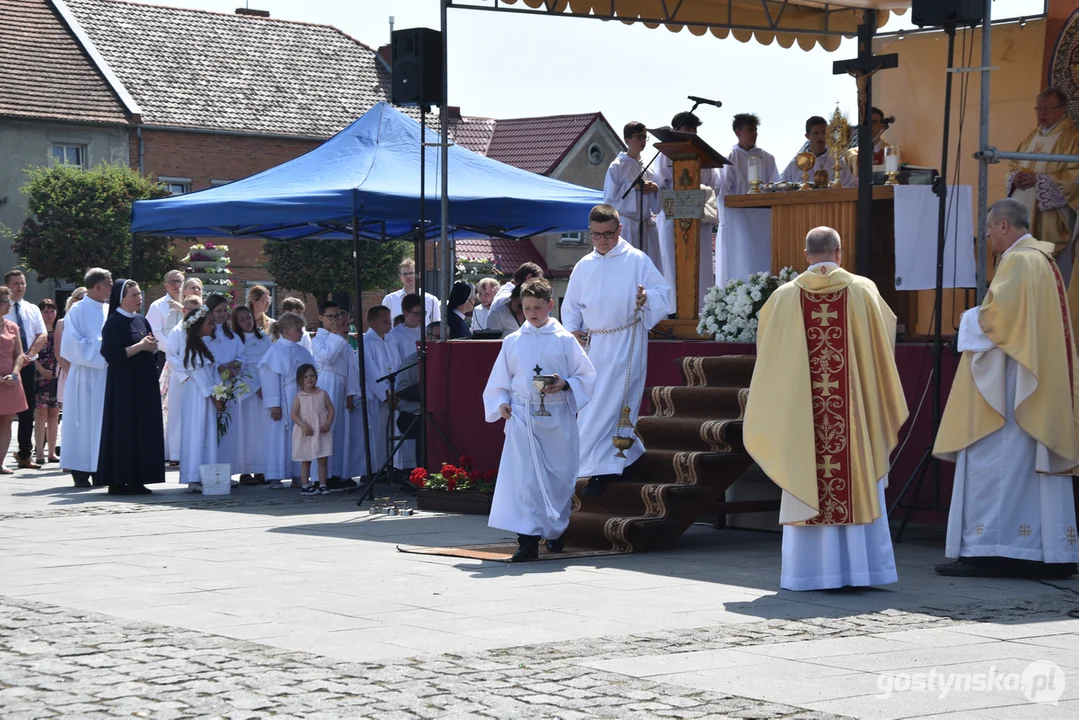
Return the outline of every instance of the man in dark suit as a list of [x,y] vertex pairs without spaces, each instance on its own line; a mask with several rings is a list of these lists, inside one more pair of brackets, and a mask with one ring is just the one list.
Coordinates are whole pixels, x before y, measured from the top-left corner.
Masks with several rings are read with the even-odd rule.
[[474,287],[469,283],[460,281],[455,283],[451,291],[448,303],[450,310],[447,320],[449,335],[449,339],[466,339],[471,337],[470,322],[467,316],[472,310],[474,305]]

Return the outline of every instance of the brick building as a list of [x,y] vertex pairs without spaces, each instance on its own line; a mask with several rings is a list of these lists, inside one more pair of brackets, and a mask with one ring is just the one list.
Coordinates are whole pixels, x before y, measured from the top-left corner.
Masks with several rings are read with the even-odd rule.
[[[373,49],[330,26],[279,20],[257,11],[237,10],[235,15],[110,0],[0,0],[0,156],[15,158],[15,163],[0,163],[0,223],[18,229],[25,213],[22,168],[58,160],[89,167],[103,161],[125,163],[157,178],[176,194],[198,191],[246,177],[309,152],[389,96],[391,77],[388,48]],[[607,165],[621,147],[620,140],[600,114],[505,121],[464,117],[451,108],[453,141],[507,163],[583,185],[600,188]],[[265,269],[261,239],[228,239],[233,276],[241,291],[254,284],[265,284],[275,293],[275,308],[283,297]],[[545,268],[570,266],[585,250],[579,237],[529,240],[501,253],[507,258],[537,253]],[[66,294],[64,287],[31,283],[30,299]],[[9,243],[0,248],[0,265],[15,266]],[[382,301],[383,289],[363,293],[365,306]],[[160,295],[160,287],[150,287],[150,298]],[[314,303],[309,302],[308,320],[314,319]]]

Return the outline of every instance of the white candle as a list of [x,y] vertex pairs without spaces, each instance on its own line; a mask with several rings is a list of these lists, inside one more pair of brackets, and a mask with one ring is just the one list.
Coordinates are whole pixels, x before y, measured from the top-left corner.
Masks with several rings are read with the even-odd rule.
[[759,182],[760,179],[759,174],[759,167],[754,163],[750,163],[748,170],[749,182]]
[[886,172],[898,172],[899,163],[898,162],[898,156],[891,154],[887,154],[885,157],[885,164]]

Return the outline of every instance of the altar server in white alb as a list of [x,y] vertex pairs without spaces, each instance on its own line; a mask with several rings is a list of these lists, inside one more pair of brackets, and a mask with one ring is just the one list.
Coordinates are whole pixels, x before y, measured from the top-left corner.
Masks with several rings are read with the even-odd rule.
[[[543,278],[526,281],[520,292],[526,323],[503,341],[483,395],[487,422],[505,421],[505,441],[499,467],[499,479],[492,502],[488,526],[517,533],[519,549],[510,559],[517,562],[537,559],[540,539],[545,539],[548,552],[560,552],[564,546],[562,536],[568,525],[573,494],[578,474],[578,450],[580,440],[576,415],[587,407],[596,381],[596,371],[575,337],[549,316],[553,306],[551,285]],[[542,399],[533,382],[537,376],[544,376],[553,381],[542,389]]]
[[[771,271],[771,210],[766,208],[725,208],[721,234],[717,237],[715,263],[715,285],[722,289],[732,280],[745,280],[754,273]],[[757,145],[759,118],[755,115],[742,113],[734,116],[733,129],[739,141],[732,148],[729,155],[735,175],[733,194],[746,194],[750,192],[750,182],[773,183],[780,181],[780,177],[774,157]]]
[[[167,408],[165,422],[165,459],[174,465],[178,464],[181,456],[183,392],[183,384],[188,376],[184,364],[184,352],[186,345],[186,331],[182,320],[169,332],[165,347],[167,382]],[[201,296],[189,296],[184,299],[184,313],[202,308]]]
[[291,407],[297,392],[296,372],[302,364],[314,364],[314,358],[300,343],[304,333],[303,317],[286,311],[277,320],[275,324],[280,336],[263,357],[259,367],[263,394],[263,407],[270,415],[271,429],[266,442],[267,454],[265,476],[273,489],[284,488],[283,481],[299,477],[299,464],[292,461],[291,444],[292,432]]
[[952,386],[934,448],[935,456],[956,463],[945,551],[955,562],[938,566],[935,571],[944,576],[1062,578],[1075,574],[1079,553],[1072,477],[1079,463],[1079,367],[1062,276],[1053,258],[1054,245],[1031,237],[1028,207],[1019,200],[1010,198],[995,202],[987,217],[987,235],[1000,259],[983,304],[963,314],[957,343],[963,355]]
[[263,407],[259,366],[263,357],[274,344],[269,336],[259,329],[253,312],[249,307],[240,305],[234,310],[232,316],[232,329],[244,345],[244,358],[242,370],[249,392],[238,401],[233,417],[239,437],[237,454],[232,473],[241,473],[240,484],[260,485],[265,481],[266,451],[265,443],[270,431],[271,419]]
[[[699,229],[699,258],[698,297],[702,302],[707,292],[715,283],[715,268],[712,259],[713,229],[722,225],[724,218],[724,197],[733,193],[736,182],[735,171],[730,165],[722,168],[703,168],[700,172],[699,185],[695,189],[705,189],[708,195]],[[661,263],[657,266],[672,292],[667,302],[673,313],[676,284],[676,233],[673,220],[667,218],[661,209],[657,222],[659,230]],[[673,174],[673,163],[667,156],[661,155],[656,162],[658,166],[656,177],[660,190],[679,190],[688,189],[677,186]],[[676,114],[672,120],[672,128],[677,131],[695,134],[702,123],[696,115],[688,112]]]
[[842,250],[838,233],[833,228],[819,227],[807,233],[805,248],[806,271],[773,293],[760,312],[756,359],[743,426],[744,447],[768,477],[783,490],[779,520],[783,526],[781,588],[800,591],[895,583],[897,576],[885,504],[889,460],[908,412],[894,356],[896,318],[871,281],[840,268]]
[[[218,374],[218,383],[222,381],[226,372],[233,377],[239,376],[242,372],[245,355],[245,346],[241,339],[234,333],[228,323],[230,310],[229,306],[230,298],[218,293],[211,293],[206,302],[213,324],[206,345],[217,364]],[[229,401],[227,409],[232,419],[226,432],[221,438],[218,448],[218,463],[228,463],[235,467],[237,462],[241,434],[235,420],[240,399]]]
[[[646,147],[648,135],[644,123],[633,121],[624,126],[624,137],[628,150],[620,153],[608,168],[603,189],[603,201],[617,210],[622,219],[624,236],[631,246],[645,252],[659,268],[660,262],[659,236],[655,216],[660,210],[659,187],[655,180],[655,165],[645,170],[640,183],[635,184],[645,166],[641,156]],[[641,228],[642,217],[644,232],[642,241]]]
[[[331,426],[333,452],[329,459],[329,475],[331,480],[337,482],[349,477],[348,472],[347,400],[348,392],[346,388],[350,362],[353,358],[353,352],[348,340],[349,316],[335,303],[327,300],[319,307],[319,318],[321,325],[312,342],[316,368],[318,372],[318,387],[326,392],[335,410]],[[362,436],[357,440],[362,442]]]
[[[638,438],[622,459],[612,443],[624,404],[629,407],[631,423],[635,425],[639,413],[647,367],[647,332],[670,314],[670,288],[649,258],[620,237],[619,213],[608,205],[598,205],[590,212],[589,225],[594,251],[580,260],[572,272],[562,307],[562,318],[565,328],[578,337],[596,370],[596,382],[592,400],[579,414],[580,439],[580,477],[589,477],[590,481],[584,492],[589,495],[601,494],[610,480],[618,480],[628,466],[644,453],[643,442]],[[633,437],[633,431],[622,429],[621,434]],[[629,374],[628,394],[626,390],[627,369]]]
[[181,324],[185,340],[183,353],[184,379],[181,392],[183,407],[181,414],[181,450],[179,480],[193,492],[202,492],[202,483],[200,466],[219,463],[218,413],[225,409],[225,402],[213,398],[213,388],[222,381],[216,360],[208,344],[216,328],[211,311],[207,305],[191,311]]
[[83,300],[73,306],[65,318],[61,356],[71,364],[65,383],[63,420],[64,426],[60,462],[63,469],[72,473],[75,487],[91,487],[90,476],[97,472],[107,369],[107,364],[101,353],[102,330],[107,316],[107,304],[112,288],[111,272],[101,268],[93,268],[86,273],[83,284],[88,290]]
[[389,449],[388,433],[391,414],[389,404],[389,381],[379,379],[385,377],[398,366],[395,350],[388,340],[392,322],[389,309],[381,304],[368,308],[367,315],[368,328],[363,337],[366,382],[365,387],[368,424],[368,436],[372,468],[367,468],[363,442],[362,408],[360,400],[360,387],[357,350],[351,357],[349,371],[349,393],[353,406],[347,413],[348,433],[351,443],[349,450],[349,477],[356,477],[378,472],[385,463]]
[[[417,294],[409,294],[404,296],[401,304],[404,323],[393,328],[387,336],[395,361],[394,371],[396,371],[409,364],[405,358],[416,355],[418,343],[422,332],[421,317],[423,302]],[[416,444],[414,440],[407,440],[401,446],[394,459],[395,467],[408,470],[416,467]]]
[[[808,142],[808,152],[812,152],[817,158],[814,168],[809,171],[808,180],[810,184],[816,183],[815,176],[817,172],[824,171],[827,175],[827,182],[832,183],[835,164],[834,159],[827,146],[827,135],[828,122],[821,116],[812,116],[806,122],[806,138]],[[784,171],[782,177],[783,181],[793,183],[803,183],[803,171],[798,169],[795,156],[790,162]],[[858,178],[851,171],[846,162],[840,162],[840,179],[842,187],[856,187]]]

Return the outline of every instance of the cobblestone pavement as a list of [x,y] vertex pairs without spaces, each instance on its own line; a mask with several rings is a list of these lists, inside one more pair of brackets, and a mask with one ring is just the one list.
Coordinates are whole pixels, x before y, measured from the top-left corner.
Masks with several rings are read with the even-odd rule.
[[82,612],[28,600],[0,597],[0,716],[6,719],[59,717],[228,718],[565,718],[664,718],[825,719],[839,716],[737,696],[696,690],[598,670],[582,664],[599,660],[871,635],[898,631],[957,626],[985,620],[997,623],[1065,619],[1079,615],[1079,596],[1071,589],[1046,596],[906,611],[893,610],[836,618],[781,620],[504,648],[472,653],[430,655],[383,663],[351,663],[210,634]]

